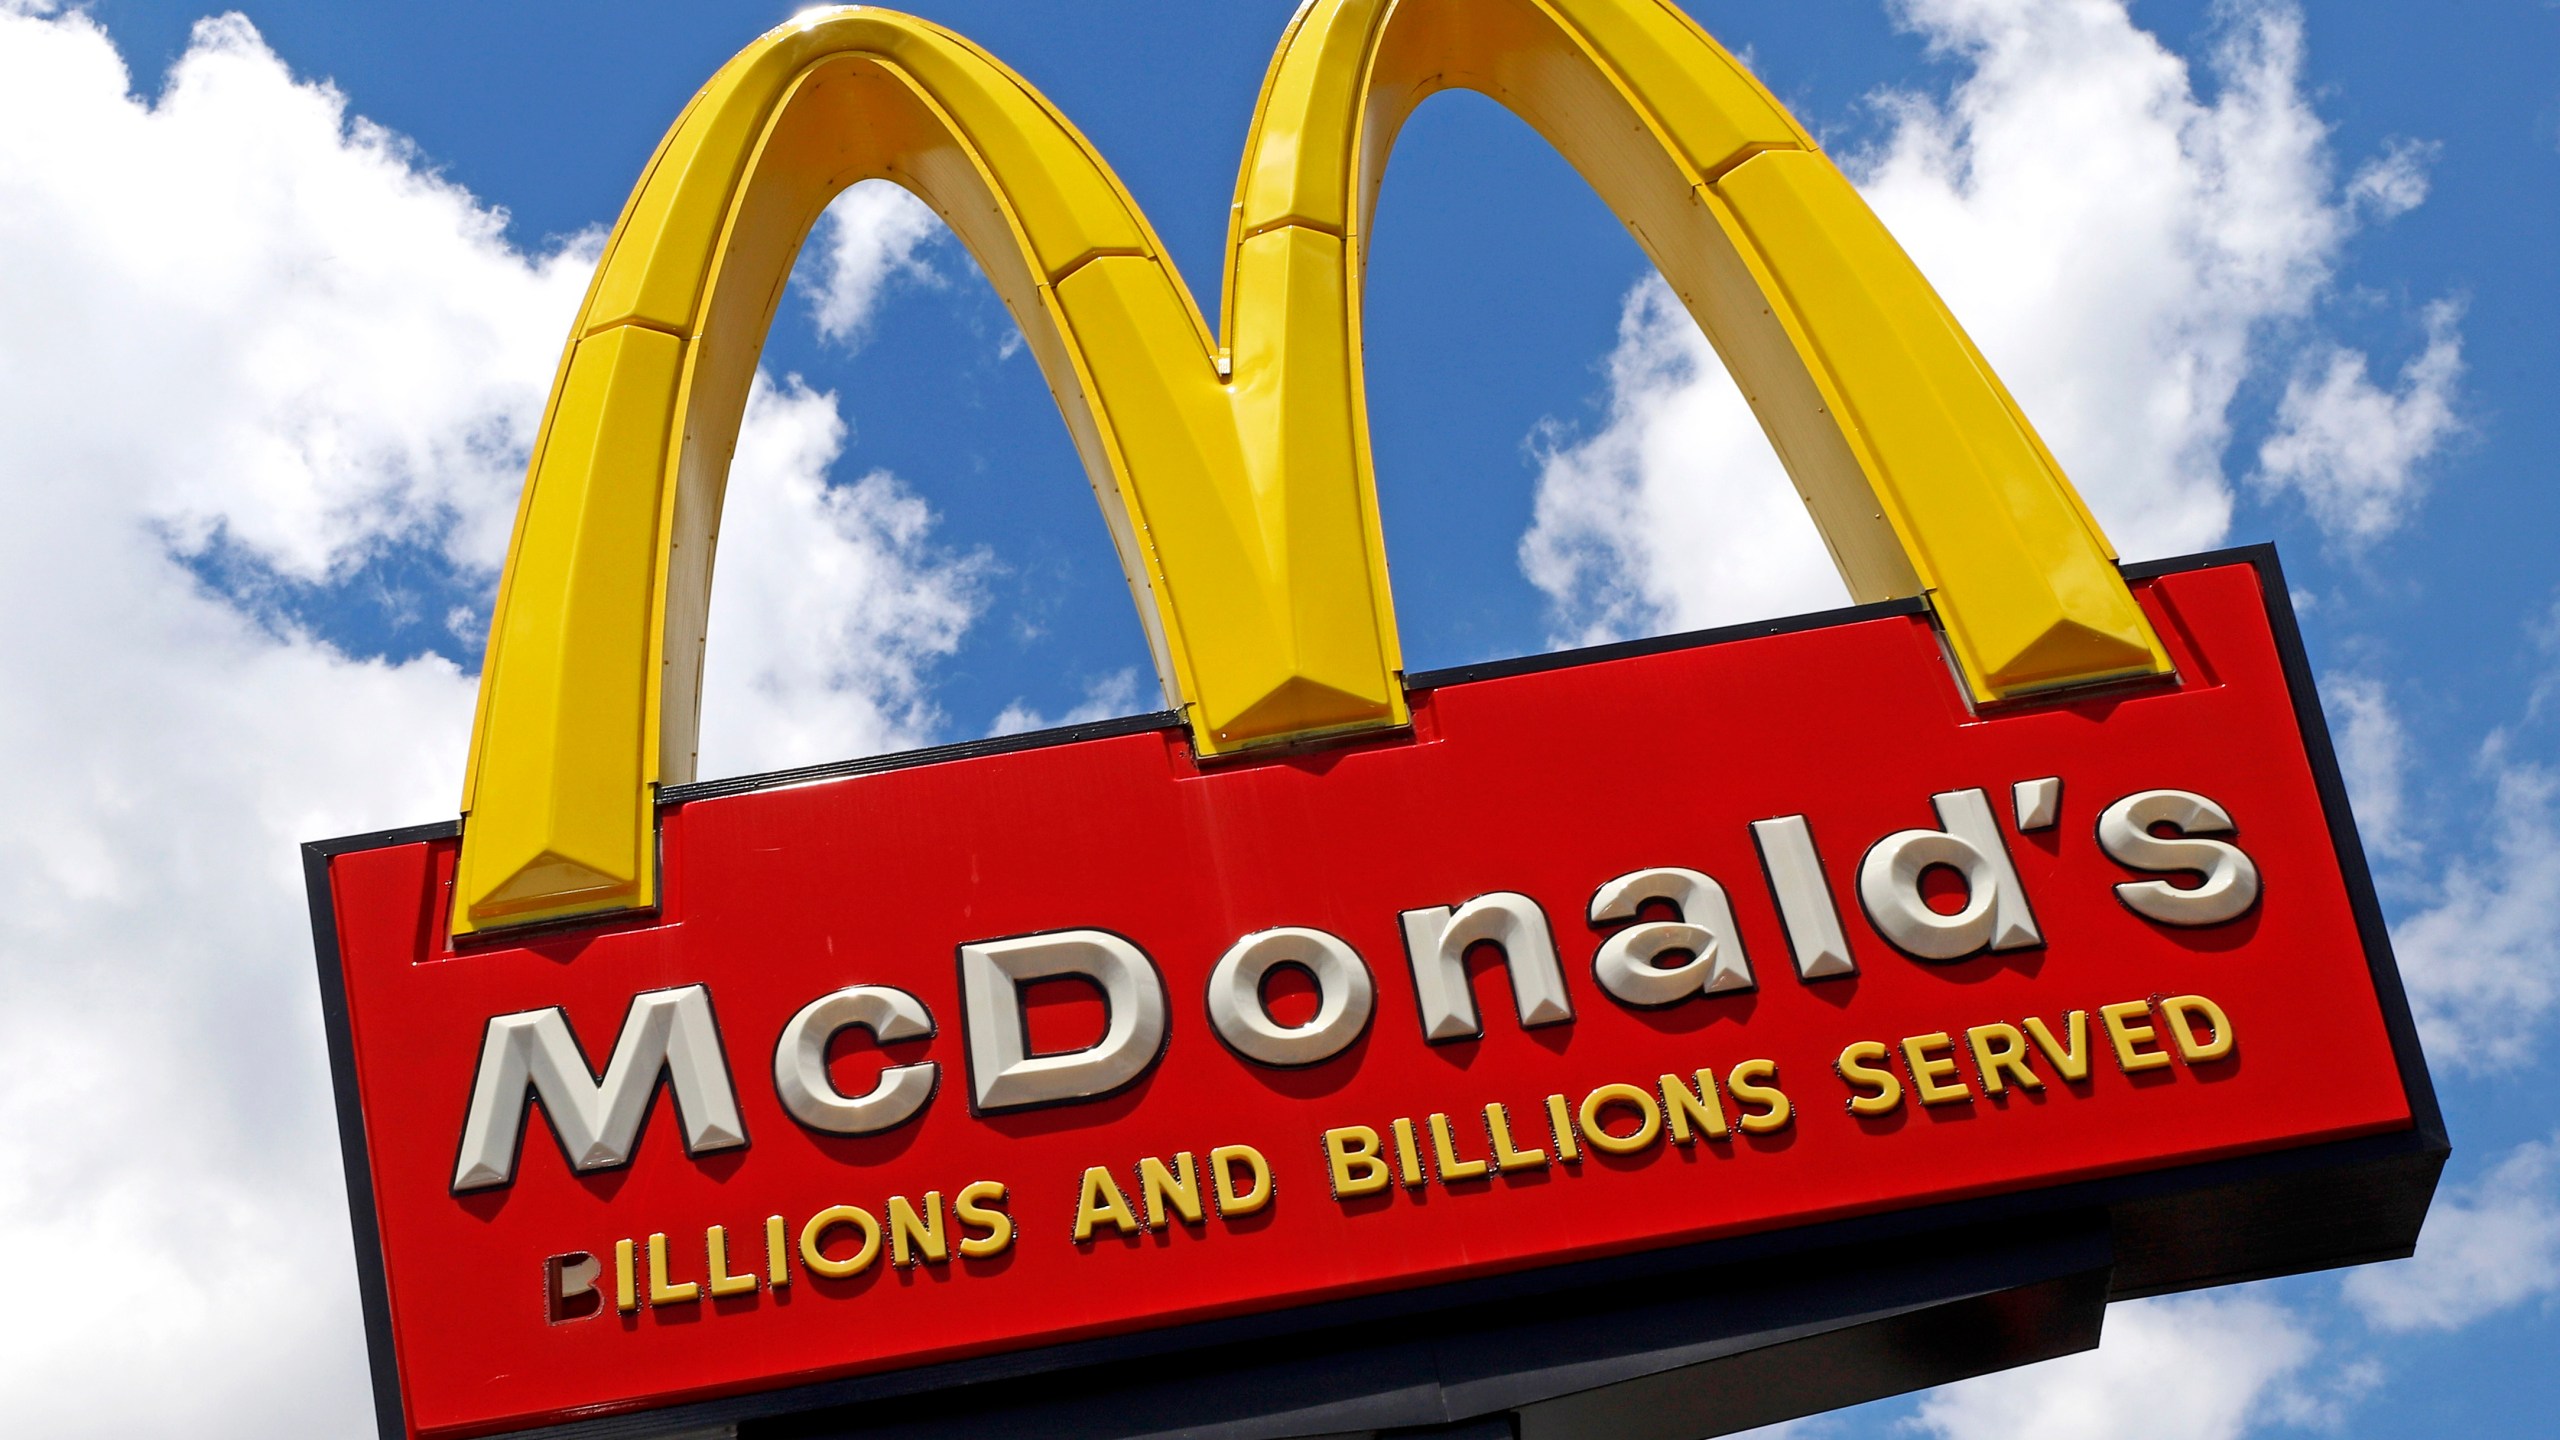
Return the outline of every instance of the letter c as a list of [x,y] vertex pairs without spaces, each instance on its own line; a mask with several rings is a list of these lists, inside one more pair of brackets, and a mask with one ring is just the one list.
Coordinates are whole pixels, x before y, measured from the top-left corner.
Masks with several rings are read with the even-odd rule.
[[774,1069],[777,1091],[786,1109],[803,1125],[833,1135],[867,1135],[889,1130],[915,1116],[930,1099],[938,1082],[938,1066],[932,1061],[886,1067],[871,1091],[860,1097],[846,1097],[836,1090],[828,1074],[827,1053],[835,1036],[848,1028],[865,1029],[881,1044],[933,1036],[936,1030],[926,1006],[909,993],[887,986],[853,986],[819,997],[800,1010],[784,1028],[775,1050]]

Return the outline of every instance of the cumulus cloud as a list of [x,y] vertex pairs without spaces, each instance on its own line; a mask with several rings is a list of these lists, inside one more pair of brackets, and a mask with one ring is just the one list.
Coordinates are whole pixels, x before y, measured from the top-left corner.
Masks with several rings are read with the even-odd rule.
[[156,100],[134,98],[117,54],[86,19],[0,16],[0,245],[13,260],[4,297],[12,341],[0,360],[13,401],[32,415],[115,420],[82,426],[69,477],[92,469],[148,477],[139,501],[184,548],[225,540],[282,574],[309,581],[339,576],[386,542],[428,540],[460,562],[489,567],[502,555],[522,461],[594,250],[592,239],[542,257],[523,256],[503,241],[504,217],[421,167],[402,140],[347,113],[344,97],[325,85],[293,84],[244,19],[204,21]]
[[927,505],[891,474],[874,470],[848,485],[829,484],[828,473],[842,452],[848,430],[833,395],[813,392],[794,376],[777,385],[761,381],[752,395],[731,474],[707,636],[700,773],[704,779],[788,767],[928,744],[943,719],[932,702],[927,670],[934,660],[953,651],[984,604],[981,581],[991,561],[985,554],[945,555],[930,540],[935,518]]
[[[393,548],[438,569],[459,593],[484,595],[503,550],[527,448],[593,253],[592,240],[533,255],[508,244],[502,215],[433,175],[403,141],[359,119],[329,86],[296,81],[242,19],[203,23],[156,95],[137,94],[107,35],[87,16],[0,3],[0,476],[12,512],[0,536],[0,672],[11,678],[0,729],[14,778],[0,832],[0,1116],[0,1220],[20,1284],[46,1301],[0,1314],[0,1407],[13,1434],[360,1435],[372,1422],[297,851],[302,840],[454,813],[475,682],[450,660],[355,655],[243,588],[242,575],[336,596]],[[760,701],[839,726],[836,754],[929,725],[916,673],[970,615],[969,564],[932,550],[929,514],[885,476],[825,487],[844,432],[831,398],[786,383],[763,388],[744,434],[725,595],[769,610],[759,571],[814,577],[784,635],[730,620],[714,712],[749,767],[805,744],[757,718]],[[456,626],[476,632],[484,598]]]
[[242,21],[208,22],[152,102],[136,97],[107,38],[86,18],[0,13],[0,477],[14,516],[0,531],[0,601],[26,620],[0,633],[0,667],[14,678],[0,733],[16,763],[18,797],[0,819],[0,970],[11,1002],[0,1014],[0,1125],[13,1140],[0,1206],[23,1282],[52,1298],[0,1322],[0,1408],[29,1430],[76,1436],[241,1423],[243,1432],[353,1433],[368,1407],[295,858],[301,839],[452,812],[470,684],[446,661],[367,662],[246,614],[200,584],[178,554],[220,538],[274,571],[320,579],[356,566],[371,546],[420,537],[457,556],[489,556],[504,544],[501,515],[580,283],[576,256],[523,257],[503,245],[498,217],[420,172],[394,139],[348,120],[334,92],[293,82]]
[[1519,546],[1523,571],[1555,607],[1557,643],[1586,644],[1652,631],[1696,628],[1769,614],[1795,613],[1846,604],[1848,597],[1815,528],[1748,406],[1679,300],[1658,276],[1648,275],[1625,297],[1615,348],[1606,362],[1609,412],[1600,430],[1580,439],[1550,423],[1531,438],[1541,460],[1531,527]]
[[2445,833],[2418,826],[2408,804],[2413,753],[2389,687],[2368,675],[2324,676],[2321,686],[2363,839],[2388,888],[2413,904],[2391,929],[2396,957],[2431,1065],[2476,1073],[2506,1072],[2533,1062],[2542,1027],[2560,1005],[2560,773],[2526,754],[2518,735],[2532,733],[2532,705],[2523,731],[2495,730],[2472,757],[2476,821]]
[[2392,388],[2374,385],[2364,353],[2335,345],[2303,360],[2287,384],[2272,433],[2260,447],[2255,483],[2269,492],[2295,491],[2326,533],[2351,545],[2366,544],[2396,529],[2421,496],[2425,465],[2460,428],[2454,402],[2463,368],[2456,305],[2440,301],[2425,310],[2426,345],[2401,370]]
[[2478,1072],[2514,1069],[2535,1060],[2541,1028],[2560,998],[2560,776],[2545,766],[2512,758],[2503,735],[2486,745],[2480,761],[2491,791],[2480,847],[2446,862],[2432,904],[2393,927],[2395,948],[2431,1065]]
[[2430,189],[2429,168],[2441,152],[2440,143],[2405,139],[2391,141],[2383,155],[2373,158],[2358,169],[2346,187],[2347,200],[2361,212],[2385,220],[2404,214],[2423,203]]
[[2419,838],[2409,829],[2405,800],[2405,773],[2409,758],[2407,737],[2384,684],[2370,677],[2352,674],[2323,677],[2320,693],[2336,727],[2334,739],[2364,846],[2373,859],[2413,860],[2421,849]]
[[2146,1440],[2166,1435],[2188,1440],[2234,1440],[2264,1420],[2316,1418],[2330,1398],[2306,1383],[2319,1343],[2296,1314],[2261,1297],[2241,1294],[2184,1296],[2127,1303],[2110,1308],[2101,1349],[1933,1390],[1917,1407],[1914,1428],[1951,1440]]
[[[2459,431],[2460,308],[2427,308],[2425,348],[2385,384],[2362,353],[2319,338],[2314,322],[2352,233],[2423,203],[2434,147],[2398,141],[2340,183],[2303,75],[2304,27],[2293,5],[2248,0],[2218,9],[2219,36],[2195,64],[2141,30],[2120,0],[1902,0],[1897,13],[1961,71],[1945,93],[1888,93],[1885,137],[1843,164],[1998,368],[2124,554],[2135,558],[2207,549],[2228,535],[2237,496],[2229,454],[2244,386],[2285,384],[2268,438],[2247,468],[2253,495],[2302,506],[2328,537],[2354,549],[2402,525],[2421,496],[2427,465]],[[1541,459],[1534,520],[1519,549],[1524,572],[1551,600],[1558,643],[1722,623],[1844,600],[1821,543],[1735,386],[1668,287],[1649,275],[1626,295],[1601,418],[1587,433],[1551,424],[1532,438]],[[2161,1299],[2114,1308],[2101,1351],[1941,1389],[1920,1400],[1911,1427],[1951,1437],[2237,1436],[2271,1424],[2323,1424],[2381,1376],[2370,1361],[2323,1369],[2323,1339],[2304,1314],[2261,1294]],[[2418,883],[2434,906],[2401,932],[2403,961],[2435,1055],[2459,1033],[2470,1057],[2514,1056],[2551,1004],[2554,845],[2547,778],[2531,767],[2499,766],[2496,838]],[[2328,687],[2361,820],[2377,857],[2417,872],[2426,855],[2407,802],[2407,737],[2382,685],[2349,675]]]
[[2560,1289],[2560,1137],[2515,1146],[2478,1183],[2436,1196],[2414,1257],[2349,1273],[2343,1293],[2374,1329],[2387,1333],[2454,1330]]
[[[1123,668],[1087,683],[1085,700],[1053,719],[1019,698],[1004,707],[989,730],[992,735],[1008,735],[1129,715],[1141,710],[1140,687],[1137,671]],[[1149,702],[1159,698],[1150,692]]]
[[[1998,368],[2122,551],[2133,558],[2206,549],[2227,534],[2235,496],[2223,457],[2232,440],[2234,398],[2252,375],[2288,372],[2304,349],[2298,337],[2359,218],[2380,219],[2423,198],[2425,149],[2402,145],[2340,187],[2305,84],[2300,14],[2271,0],[2222,7],[2220,35],[2199,69],[2136,25],[2121,0],[1903,0],[1897,13],[1963,74],[1947,93],[1886,93],[1887,135],[1871,150],[1844,158],[1851,175]],[[1627,297],[1604,421],[1590,434],[1545,433],[1535,520],[1520,549],[1525,572],[1554,602],[1558,640],[1711,624],[1839,602],[1844,593],[1739,393],[1668,292],[1649,277]],[[2386,393],[2368,379],[2359,356],[2324,345],[2308,354],[2277,462],[2263,462],[2269,490],[2303,495],[2321,522],[2369,537],[2403,515],[2420,464],[2445,437],[2460,351],[2448,308],[2428,352]],[[2380,424],[2388,451],[2350,459],[2348,437]]]
[[950,233],[935,214],[909,191],[884,181],[870,181],[849,189],[832,204],[821,221],[815,247],[821,275],[810,295],[813,322],[823,337],[851,348],[859,346],[881,298],[899,282],[938,285],[943,279],[930,260],[930,247]]

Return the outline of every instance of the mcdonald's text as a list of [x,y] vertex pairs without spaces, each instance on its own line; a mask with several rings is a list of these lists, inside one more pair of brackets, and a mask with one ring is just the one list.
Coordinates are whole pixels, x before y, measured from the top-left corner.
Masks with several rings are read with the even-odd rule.
[[[456,1194],[513,1184],[529,1116],[544,1116],[572,1172],[608,1170],[630,1164],[656,1088],[671,1089],[686,1154],[697,1158],[748,1144],[709,982],[634,995],[609,1053],[582,1044],[557,1006],[491,1017],[457,1131]],[[1102,1101],[1135,1085],[1176,1041],[1164,970],[1139,940],[1097,928],[1064,928],[957,944],[970,1110],[977,1115]],[[1850,884],[1871,934],[1904,962],[1945,965],[2046,944],[1989,795],[1977,787],[1929,797],[1939,826],[1900,829],[1864,844]],[[1283,924],[1240,935],[1209,965],[1202,1020],[1238,1064],[1288,1070],[1333,1061],[1371,1028],[1378,986],[1370,964],[1352,943],[1318,928]],[[1581,908],[1597,937],[1589,987],[1620,1007],[1654,1009],[1753,991],[1761,983],[1726,887],[1708,874],[1666,862],[1601,880]],[[1485,1036],[1471,971],[1491,959],[1522,1029],[1574,1024],[1580,987],[1568,980],[1547,902],[1515,890],[1491,890],[1456,903],[1408,907],[1395,916],[1424,1045],[1474,1044]],[[942,1090],[939,1060],[885,1064],[862,1094],[846,1095],[833,1076],[845,1049],[932,1038],[939,1028],[930,1005],[910,990],[875,981],[836,988],[802,1003],[770,1038],[754,1036],[782,1108],[809,1130],[836,1136],[875,1136],[916,1120]],[[2122,906],[2156,926],[2195,928],[2233,924],[2254,910],[2262,883],[2228,809],[2195,791],[2147,787],[2104,804],[2088,841],[2134,878],[2110,886]],[[1787,934],[1796,984],[1850,980],[1860,969],[1804,813],[1752,822],[1771,919]],[[1027,992],[1060,983],[1081,986],[1102,1005],[1102,1031],[1086,1044],[1035,1047]],[[2058,828],[2066,777],[2042,775],[2009,786],[2016,834]],[[1283,1009],[1272,982],[1287,970],[1312,992]],[[1927,1099],[1931,1068],[1914,1054],[1908,1068]],[[915,968],[887,955],[871,962],[893,971]],[[2009,1031],[2008,1054],[2021,1056],[2026,1041]]]

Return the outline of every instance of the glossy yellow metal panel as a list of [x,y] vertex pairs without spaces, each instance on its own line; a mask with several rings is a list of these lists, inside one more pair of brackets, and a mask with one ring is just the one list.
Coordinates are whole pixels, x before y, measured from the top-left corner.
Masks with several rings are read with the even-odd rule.
[[[1756,80],[1673,6],[1659,0],[1315,0],[1292,27],[1267,81],[1242,179],[1231,241],[1230,330],[1241,335],[1295,294],[1286,267],[1262,258],[1274,234],[1337,229],[1346,236],[1343,323],[1287,328],[1294,363],[1342,369],[1356,413],[1361,393],[1356,296],[1368,215],[1395,132],[1415,104],[1441,88],[1474,88],[1506,104],[1549,138],[1624,219],[1706,331],[1749,396],[1858,599],[1929,594],[1975,699],[1988,702],[2050,687],[2166,670],[2168,660],[2114,568],[2112,552],[2061,471],[1933,290],[1836,168]],[[1347,85],[1338,72],[1364,55],[1365,81]],[[1353,472],[1370,484],[1364,445]]]
[[484,671],[481,734],[475,744],[475,790],[505,798],[499,812],[517,823],[483,828],[463,854],[456,891],[473,895],[486,919],[649,904],[655,881],[648,789],[631,784],[645,760],[644,684],[653,651],[649,625],[659,517],[652,488],[614,484],[617,475],[660,473],[667,437],[661,421],[675,394],[681,345],[661,332],[622,326],[588,340],[574,351],[545,428],[543,455],[559,481],[531,494],[520,527],[546,543],[518,546],[508,579],[512,592],[552,598],[555,603],[506,605],[489,640],[492,653],[505,649],[513,663]]
[[1856,594],[1931,594],[1977,699],[2166,667],[2086,511],[1946,309],[1807,135],[1745,70],[1664,0],[1312,0],[1291,23],[1264,85],[1238,180],[1219,347],[1143,216],[1084,138],[1021,79],[963,39],[919,19],[867,8],[814,12],[766,34],[712,78],[659,148],[609,242],[539,440],[492,635],[471,762],[456,933],[653,902],[655,787],[690,778],[704,625],[725,473],[762,340],[802,238],[832,195],[863,178],[895,180],[932,204],[982,264],[1042,365],[1114,536],[1163,678],[1205,755],[1405,722],[1400,666],[1368,444],[1360,353],[1360,292],[1368,220],[1396,131],[1418,101],[1443,88],[1477,88],[1514,109],[1556,144],[1623,218],[1700,321],[1754,404]]
[[[1018,77],[960,38],[920,20],[870,9],[808,15],[765,36],[712,79],[661,148],[609,244],[538,447],[490,645],[466,798],[465,860],[452,917],[456,933],[651,903],[656,878],[648,808],[656,786],[690,778],[703,633],[722,490],[756,356],[797,248],[829,198],[855,181],[884,177],[913,189],[945,217],[985,268],[1038,356],[1103,503],[1169,690],[1185,702],[1203,750],[1405,718],[1379,587],[1327,585],[1313,576],[1345,554],[1357,573],[1379,547],[1362,493],[1289,492],[1263,439],[1305,454],[1311,409],[1272,401],[1300,387],[1292,375],[1233,387],[1196,307],[1137,209],[1087,142]],[[642,337],[667,356],[665,381],[612,394],[614,445],[578,444],[589,375]],[[607,515],[648,520],[627,556],[644,583],[602,587],[578,557]],[[1329,455],[1347,450],[1339,374],[1313,427]],[[1311,282],[1338,296],[1322,313],[1338,321],[1339,259]]]
[[1989,701],[2041,688],[2165,669],[2152,635],[2091,519],[1955,320],[1840,172],[1818,153],[1794,151],[1757,153],[1716,182],[1808,337],[1808,361],[1862,443],[1872,472],[1863,479],[1927,587],[1975,698]]

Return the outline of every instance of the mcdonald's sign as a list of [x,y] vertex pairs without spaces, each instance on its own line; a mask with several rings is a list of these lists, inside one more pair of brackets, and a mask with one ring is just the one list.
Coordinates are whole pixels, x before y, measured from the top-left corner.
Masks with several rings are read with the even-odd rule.
[[[1982,356],[1835,167],[1765,89],[1667,0],[1310,0],[1281,39],[1247,140],[1214,333],[1128,194],[1068,121],[994,57],[929,22],[866,7],[808,13],[758,40],[712,77],[665,138],[611,235],[551,394],[497,602],[460,821],[312,844],[306,859],[383,1435],[671,1435],[789,1423],[788,1433],[1280,1436],[1507,1418],[1521,1436],[1714,1434],[2093,1344],[2107,1300],[2409,1253],[2447,1148],[2273,552],[2258,548],[2125,568]],[[1043,367],[1108,518],[1174,708],[1158,714],[746,780],[695,782],[692,731],[722,486],[756,356],[799,243],[834,194],[886,177],[933,204],[989,273]],[[1362,255],[1381,167],[1411,107],[1450,86],[1496,97],[1561,149],[1633,230],[1740,378],[1860,603],[1839,613],[1428,674],[1401,666],[1366,441],[1359,330]]]

